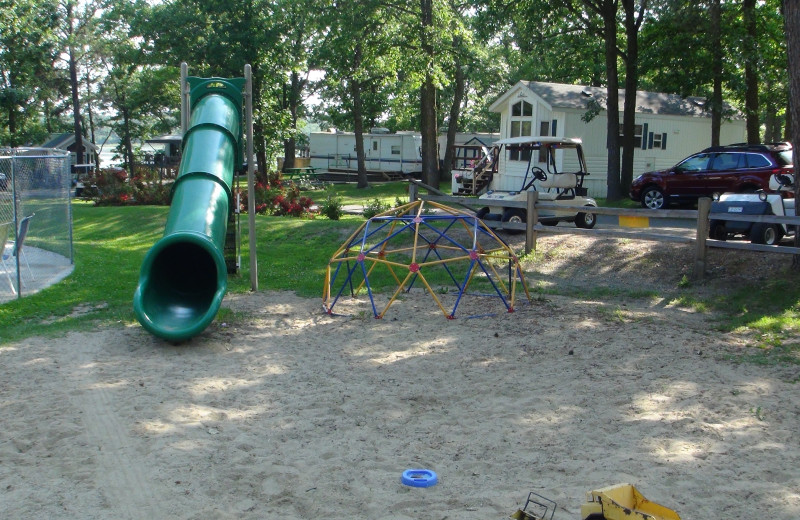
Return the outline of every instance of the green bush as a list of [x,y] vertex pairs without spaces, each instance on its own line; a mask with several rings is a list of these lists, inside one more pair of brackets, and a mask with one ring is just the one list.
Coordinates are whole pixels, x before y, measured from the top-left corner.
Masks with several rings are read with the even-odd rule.
[[391,208],[390,204],[384,202],[377,198],[375,198],[368,202],[364,207],[363,214],[366,219],[369,219],[379,214],[389,210]]
[[342,199],[337,193],[333,186],[331,185],[326,188],[325,199],[320,208],[321,214],[332,220],[338,220],[341,218],[343,205],[342,203]]

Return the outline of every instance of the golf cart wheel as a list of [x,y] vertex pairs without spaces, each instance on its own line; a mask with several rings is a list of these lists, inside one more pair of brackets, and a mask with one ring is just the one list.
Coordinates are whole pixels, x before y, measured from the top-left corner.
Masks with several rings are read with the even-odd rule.
[[483,219],[488,215],[490,211],[489,207],[483,207],[476,212],[476,216],[477,218],[482,220]]
[[586,229],[591,229],[595,226],[596,222],[596,217],[594,213],[586,212],[579,212],[575,218],[575,223],[576,227]]
[[727,240],[727,232],[724,223],[720,221],[712,221],[709,228],[709,238],[716,240],[725,241]]
[[[501,222],[507,222],[523,224],[526,222],[526,211],[518,208],[509,208],[504,211],[501,218]],[[509,229],[505,232],[512,233],[521,233],[521,230],[513,230]]]
[[657,210],[665,208],[666,204],[666,201],[662,190],[656,186],[649,186],[641,192],[641,204],[644,208]]
[[756,244],[775,245],[779,243],[783,234],[776,224],[757,223],[751,228],[750,237],[751,243]]
[[501,222],[526,223],[526,215],[524,210],[516,208],[509,208],[504,211],[502,217]]

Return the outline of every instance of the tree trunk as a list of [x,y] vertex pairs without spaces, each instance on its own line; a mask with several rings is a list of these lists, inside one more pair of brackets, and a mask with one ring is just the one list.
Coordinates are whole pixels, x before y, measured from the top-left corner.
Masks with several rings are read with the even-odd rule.
[[[465,75],[461,65],[461,57],[457,55],[455,61],[454,94],[452,105],[451,105],[444,158],[440,178],[445,174],[449,175],[453,160],[455,139],[458,127],[461,105],[463,100],[465,88]],[[459,43],[455,40],[453,45],[457,48]]]
[[[633,168],[635,149],[635,132],[636,102],[638,87],[638,34],[641,18],[641,14],[637,17],[634,0],[622,0],[625,13],[625,24],[626,34],[625,91],[623,121],[623,148],[620,183],[620,190],[623,196],[629,190],[633,177]],[[642,148],[646,148],[648,135],[642,135]],[[646,8],[646,1],[642,0],[641,9]]]
[[[357,161],[357,189],[363,189],[369,187],[367,176],[367,171],[365,161],[365,153],[363,135],[364,131],[363,104],[361,93],[363,87],[361,83],[353,78],[350,78],[350,93],[352,98],[353,106],[354,129]],[[354,70],[358,70],[361,65],[363,46],[363,42],[359,40],[356,44],[353,55]]]
[[436,87],[435,87],[431,70],[435,61],[435,54],[433,45],[427,33],[433,26],[433,11],[432,0],[420,0],[421,16],[422,42],[421,46],[423,57],[427,64],[424,81],[420,89],[420,113],[422,176],[423,182],[435,188],[439,188],[439,173],[437,136]]
[[607,75],[607,147],[608,153],[607,198],[613,201],[620,200],[623,196],[620,180],[619,124],[619,83],[617,61],[617,24],[616,20],[617,0],[604,0],[601,14],[604,24],[605,56]]
[[[87,69],[86,78],[86,84],[87,92],[86,99],[87,105],[86,110],[89,123],[90,137],[90,141],[92,145],[96,146],[96,137],[93,113],[91,102],[92,98],[91,93],[91,76],[89,71]],[[100,159],[98,153],[95,157],[95,166],[98,171],[100,167]]]
[[[791,140],[795,144],[794,151],[794,164],[799,165],[798,160],[800,156],[797,145],[800,141],[800,127],[797,123],[800,119],[800,0],[784,0],[785,31],[787,42],[788,69],[791,117],[793,122]],[[792,269],[800,272],[800,255],[793,255]],[[800,199],[800,183],[797,178],[797,168],[796,166],[795,193],[795,200]],[[800,229],[796,229],[794,243],[794,247],[800,247]],[[800,215],[800,205],[796,205],[795,210],[795,215]]]
[[11,97],[8,104],[8,125],[10,137],[10,146],[13,148],[18,145],[17,140],[17,123],[16,102],[14,94],[13,88],[9,89],[9,94]]
[[301,95],[304,82],[300,79],[299,75],[296,71],[292,71],[290,76],[289,95],[285,94],[285,105],[290,112],[292,136],[284,141],[284,158],[283,169],[295,167],[296,141],[294,136],[297,130],[298,111],[300,104]]
[[360,189],[369,187],[367,176],[367,171],[365,161],[365,152],[363,136],[363,112],[360,88],[354,81],[352,88],[353,104],[354,129],[357,160],[357,188]]
[[[266,145],[264,138],[264,125],[254,113],[253,129],[253,135],[256,165],[257,167],[256,178],[265,184],[268,182],[268,175]],[[254,112],[258,112],[258,107],[262,106],[261,94],[263,81],[259,66],[257,60],[251,61],[252,87],[252,91]]]
[[745,85],[746,89],[745,98],[745,107],[747,138],[748,143],[755,144],[760,143],[758,84],[757,32],[755,10],[757,0],[743,0],[743,16],[745,28]]
[[720,146],[721,125],[722,121],[723,101],[722,87],[723,69],[723,49],[721,39],[721,0],[712,0],[710,8],[710,24],[709,28],[711,40],[712,54],[712,79],[713,87],[711,103],[711,121],[712,125],[711,134],[711,146]]
[[123,136],[122,136],[125,155],[125,166],[130,176],[134,176],[134,158],[131,131],[130,116],[129,111],[126,107],[121,110],[121,114],[123,119]]
[[81,126],[81,122],[79,98],[79,86],[77,74],[77,64],[73,47],[69,46],[69,72],[72,98],[73,116],[73,128],[75,139],[76,164],[85,164],[84,156],[83,137]]

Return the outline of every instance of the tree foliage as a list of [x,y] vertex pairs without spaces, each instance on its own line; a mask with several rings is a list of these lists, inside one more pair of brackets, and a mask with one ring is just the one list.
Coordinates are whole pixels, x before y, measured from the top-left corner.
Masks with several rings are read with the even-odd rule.
[[[177,129],[179,63],[188,62],[192,76],[241,77],[245,63],[252,65],[253,77],[257,160],[262,173],[278,153],[293,156],[304,118],[342,129],[364,132],[373,126],[422,131],[426,181],[436,186],[439,180],[437,134],[441,131],[498,131],[499,117],[488,111],[489,104],[519,79],[591,85],[614,91],[617,86],[705,97],[716,128],[725,117],[749,114],[753,139],[775,140],[786,136],[790,121],[785,27],[780,0],[242,0],[88,1],[0,0],[0,145],[33,144],[48,132],[81,126],[80,133],[89,136],[93,115],[110,114],[106,120],[122,137],[126,164],[135,162],[135,141]],[[631,167],[626,154],[620,162],[616,120],[608,124],[609,171],[623,173],[612,194],[623,193]],[[620,109],[620,119],[627,122],[622,140],[631,140],[631,103]],[[616,113],[613,105],[598,107]]]

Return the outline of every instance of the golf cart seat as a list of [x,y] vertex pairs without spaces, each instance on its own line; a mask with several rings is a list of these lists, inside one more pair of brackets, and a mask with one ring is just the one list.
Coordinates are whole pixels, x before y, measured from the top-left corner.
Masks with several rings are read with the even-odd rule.
[[541,201],[555,201],[559,195],[560,194],[554,191],[552,192],[544,191],[538,191],[538,200]]
[[577,175],[574,173],[557,173],[553,174],[548,174],[547,179],[543,181],[539,181],[538,184],[540,188],[557,188],[561,189],[566,188],[575,188],[578,183]]

